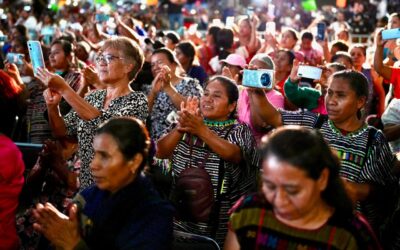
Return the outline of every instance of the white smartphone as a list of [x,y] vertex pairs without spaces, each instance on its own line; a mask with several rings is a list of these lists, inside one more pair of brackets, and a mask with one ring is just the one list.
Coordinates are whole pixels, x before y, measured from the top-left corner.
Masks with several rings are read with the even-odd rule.
[[317,67],[305,65],[299,65],[298,72],[298,74],[297,75],[302,78],[307,78],[317,80],[321,78],[322,70],[322,69]]
[[226,18],[226,22],[225,26],[228,28],[232,28],[234,24],[234,21],[235,17],[233,16],[229,16]]
[[37,69],[40,68],[44,68],[45,66],[42,50],[41,46],[39,41],[33,41],[31,40],[27,42],[29,53],[32,65],[34,71],[34,75],[38,74],[37,73]]
[[276,23],[274,22],[267,22],[266,25],[266,32],[272,35],[273,36],[275,36],[276,32]]

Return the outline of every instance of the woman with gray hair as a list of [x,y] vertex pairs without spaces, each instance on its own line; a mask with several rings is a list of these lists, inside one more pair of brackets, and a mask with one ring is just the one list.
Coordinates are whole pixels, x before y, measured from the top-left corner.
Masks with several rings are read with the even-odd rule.
[[[248,89],[243,89],[240,93],[238,104],[238,118],[240,122],[245,123],[250,127],[253,134],[257,142],[259,142],[261,138],[265,133],[265,128],[259,127],[255,127],[250,114],[250,101],[248,93],[247,94]],[[254,56],[249,64],[249,69],[256,70],[266,69],[274,71],[275,66],[273,61],[266,53],[262,53]],[[284,98],[280,92],[272,88],[269,90],[265,89],[264,92],[267,98],[270,102],[275,108],[284,108]],[[276,84],[273,80],[273,86]]]
[[[89,168],[89,165],[94,156],[93,145],[94,132],[99,124],[111,118],[120,116],[135,117],[145,122],[148,115],[148,106],[146,96],[141,92],[136,92],[132,90],[129,84],[136,76],[142,67],[144,59],[142,51],[134,41],[124,37],[117,37],[106,40],[99,53],[96,59],[97,67],[99,78],[107,87],[102,90],[96,90],[90,93],[83,99],[60,77],[51,73],[45,69],[39,69],[37,76],[48,88],[45,90],[44,95],[46,101],[50,123],[54,136],[58,138],[69,136],[78,138],[79,146],[79,155],[81,159],[81,167],[79,179],[81,190],[90,186],[93,182],[93,178]],[[63,118],[59,114],[59,102],[62,96],[72,106],[72,110]]]

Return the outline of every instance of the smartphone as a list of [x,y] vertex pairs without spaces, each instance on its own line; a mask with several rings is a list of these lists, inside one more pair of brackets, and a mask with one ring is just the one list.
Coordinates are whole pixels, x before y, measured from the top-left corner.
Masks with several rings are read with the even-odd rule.
[[8,53],[7,56],[7,60],[10,64],[11,63],[18,65],[22,65],[23,64],[24,54],[14,53]]
[[39,41],[33,41],[31,40],[27,42],[28,46],[29,53],[33,69],[35,76],[37,73],[37,69],[40,68],[44,68],[45,66],[42,50],[41,46]]
[[234,24],[234,21],[235,17],[233,16],[229,16],[226,18],[226,22],[225,26],[228,28],[232,28]]
[[98,13],[97,15],[96,13],[95,20],[98,22],[105,22],[109,20],[109,15],[102,13]]
[[274,22],[267,22],[266,25],[266,32],[272,35],[273,36],[277,35],[276,34],[276,23]]
[[384,30],[382,32],[382,39],[384,40],[395,39],[400,38],[400,28],[394,28],[396,29],[392,29]]
[[269,18],[270,16],[272,19],[275,15],[274,16],[275,9],[275,5],[273,4],[268,4],[268,10],[267,14]]
[[221,19],[213,19],[212,21],[212,25],[215,26],[220,26],[222,24]]
[[252,17],[254,14],[254,7],[250,6],[248,7],[247,8],[247,13],[246,13],[249,18],[253,18]]
[[243,72],[243,76],[242,83],[243,86],[256,88],[271,89],[273,88],[274,80],[274,71],[272,70],[265,70],[267,69],[259,70],[249,70],[245,69]]
[[191,35],[195,35],[197,33],[198,25],[197,23],[192,23],[194,24],[191,24],[188,30],[188,34]]
[[325,39],[325,35],[326,25],[324,22],[321,22],[317,23],[317,35],[316,40],[321,41],[323,41]]
[[322,70],[321,68],[312,66],[304,65],[299,65],[297,76],[301,77],[302,78],[306,78],[310,79],[317,80],[321,78]]
[[5,35],[0,35],[0,42],[4,42],[7,41],[7,36]]

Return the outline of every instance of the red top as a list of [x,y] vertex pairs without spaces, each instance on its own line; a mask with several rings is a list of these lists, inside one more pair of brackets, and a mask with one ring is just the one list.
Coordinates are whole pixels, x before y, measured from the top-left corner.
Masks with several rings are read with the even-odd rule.
[[16,232],[15,223],[15,214],[18,204],[18,199],[24,183],[24,178],[23,174],[25,169],[21,152],[11,139],[0,133],[0,249],[18,249],[19,245],[19,239]]

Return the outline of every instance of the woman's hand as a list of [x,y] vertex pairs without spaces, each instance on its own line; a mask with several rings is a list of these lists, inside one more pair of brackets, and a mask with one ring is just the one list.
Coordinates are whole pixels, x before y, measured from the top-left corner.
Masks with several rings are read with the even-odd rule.
[[182,133],[186,132],[194,135],[199,136],[208,129],[206,125],[205,125],[203,121],[203,117],[201,115],[199,110],[197,110],[195,114],[193,114],[187,110],[183,110],[185,111],[179,111],[178,113],[179,117],[178,122],[178,131]]
[[187,97],[189,98],[185,101],[187,102],[182,102],[181,105],[180,111],[186,111],[190,113],[191,114],[195,115],[200,112],[199,109],[199,101],[197,97],[195,96],[193,97]]
[[151,93],[154,95],[156,95],[161,91],[162,87],[162,81],[161,77],[162,79],[161,73],[158,73],[153,80],[151,85],[152,85]]
[[375,45],[378,47],[383,47],[386,43],[388,41],[384,41],[382,38],[382,32],[384,29],[382,28],[378,30],[377,31],[375,37]]
[[47,88],[47,89],[44,90],[43,95],[46,102],[46,105],[49,107],[57,107],[60,102],[62,98],[62,96],[58,93]]
[[164,65],[165,66],[162,66],[160,73],[161,74],[160,78],[162,83],[162,87],[165,92],[169,89],[172,89],[171,78],[171,70],[168,66]]
[[57,92],[61,94],[67,87],[68,89],[68,85],[62,77],[52,73],[47,70],[48,69],[42,68],[38,68],[36,76],[44,85],[52,90]]
[[6,73],[15,80],[18,84],[22,85],[23,83],[22,79],[21,78],[20,73],[17,66],[15,64],[11,63],[6,63],[4,68]]
[[98,75],[96,70],[94,66],[90,65],[90,66],[84,68],[81,72],[82,72],[83,80],[83,85],[86,86],[93,86],[97,89],[101,89],[103,84],[101,82]]
[[291,72],[289,77],[291,82],[295,82],[294,83],[299,81],[300,79],[301,78],[297,76],[300,62],[296,59],[294,59],[293,62],[293,64]]
[[77,215],[77,206],[74,204],[69,210],[69,217],[63,214],[55,208],[52,204],[48,203],[44,205],[39,203],[33,211],[33,215],[36,220],[36,223],[34,223],[34,229],[41,233],[51,242],[57,247],[64,249],[72,249],[78,244],[81,239],[79,231],[79,225]]

